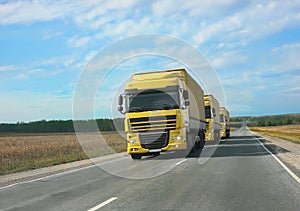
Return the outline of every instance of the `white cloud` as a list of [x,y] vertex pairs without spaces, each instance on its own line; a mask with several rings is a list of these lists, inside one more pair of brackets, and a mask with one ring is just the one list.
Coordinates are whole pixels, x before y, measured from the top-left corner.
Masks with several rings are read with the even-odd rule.
[[243,63],[243,62],[247,61],[247,56],[238,51],[230,51],[226,52],[217,53],[214,55],[214,59],[212,59],[212,63],[214,66],[214,67],[222,69],[223,68],[232,66]]
[[93,0],[95,1],[70,1],[66,0],[56,1],[47,0],[41,1],[30,1],[9,1],[5,3],[0,3],[0,24],[3,25],[15,24],[24,23],[30,23],[38,21],[49,21],[74,15],[80,13],[84,12],[86,8],[90,8],[92,6],[97,3],[101,3],[101,1]]
[[17,70],[18,67],[14,65],[6,65],[4,66],[0,66],[0,72],[4,72]]
[[92,29],[97,29],[101,28],[105,25],[108,24],[113,21],[114,22],[119,21],[117,22],[124,20],[126,16],[129,12],[133,10],[133,7],[137,4],[138,0],[130,0],[126,1],[104,1],[90,8],[87,8],[85,12],[82,13],[75,17],[75,21],[80,27],[84,27],[84,28],[88,27]]
[[50,71],[45,69],[39,68],[34,68],[36,69],[32,69],[25,71],[24,71],[16,75],[16,78],[19,79],[23,80],[35,78],[43,78],[57,75],[61,73],[63,71],[59,70],[52,70]]
[[[153,12],[155,16],[169,16],[175,13],[178,13],[178,8],[183,13],[190,16],[219,16],[221,12],[225,10],[229,10],[229,11],[238,9],[244,6],[245,3],[241,3],[240,1],[236,0],[228,0],[210,1],[206,1],[192,0],[188,1],[174,0],[165,0],[163,1],[157,1],[153,3],[152,8]],[[180,7],[177,6],[180,5]]]
[[59,31],[46,31],[43,36],[43,37],[44,40],[48,40],[54,38],[59,37],[63,35],[63,33]]
[[65,66],[68,67],[75,62],[75,59],[73,58],[72,58],[65,60],[64,63]]
[[300,3],[296,1],[287,1],[283,2],[279,1],[268,1],[258,4],[253,3],[239,11],[226,17],[222,17],[219,21],[210,23],[202,22],[200,29],[192,39],[199,44],[216,39],[228,41],[238,39],[241,43],[248,42],[254,39],[262,38],[281,31],[290,27],[299,26],[300,24],[300,13],[298,12],[300,8]]
[[271,65],[270,64],[271,68],[272,71],[281,72],[288,72],[297,70],[300,71],[300,62],[299,58],[300,48],[300,43],[292,43],[290,44],[285,44],[278,47],[273,48],[269,56]]
[[85,57],[84,60],[87,62],[89,62],[98,52],[94,50],[93,50],[89,52],[88,53]]
[[90,40],[91,38],[90,36],[80,37],[77,35],[75,35],[71,37],[68,40],[68,44],[72,47],[78,48],[81,47],[85,46]]

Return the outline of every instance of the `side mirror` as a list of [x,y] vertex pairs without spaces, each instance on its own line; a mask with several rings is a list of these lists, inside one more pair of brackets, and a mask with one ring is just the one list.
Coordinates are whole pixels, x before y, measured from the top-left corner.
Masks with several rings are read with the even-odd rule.
[[123,96],[121,95],[119,95],[118,100],[118,105],[121,106],[123,105]]
[[186,107],[190,105],[190,101],[185,101],[184,104]]
[[184,100],[187,100],[188,98],[188,91],[187,90],[183,90],[183,96]]
[[118,109],[118,111],[122,113],[123,111],[123,106],[119,106]]
[[214,109],[213,107],[213,116],[216,117],[215,107]]

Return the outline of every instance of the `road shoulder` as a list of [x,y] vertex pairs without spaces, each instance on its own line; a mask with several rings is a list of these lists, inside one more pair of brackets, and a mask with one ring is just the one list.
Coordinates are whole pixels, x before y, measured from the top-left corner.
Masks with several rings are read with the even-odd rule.
[[275,137],[266,135],[251,131],[253,135],[255,135],[264,145],[267,148],[283,162],[299,177],[300,177],[300,144],[298,144],[291,142],[290,141]]
[[99,163],[125,156],[128,154],[124,152],[122,153],[117,153],[103,156],[91,159],[89,159],[78,161],[47,167],[31,170],[9,174],[0,176],[0,187],[3,186],[9,185],[15,183],[22,182],[48,176],[49,175],[70,171],[76,169],[94,165],[95,163]]

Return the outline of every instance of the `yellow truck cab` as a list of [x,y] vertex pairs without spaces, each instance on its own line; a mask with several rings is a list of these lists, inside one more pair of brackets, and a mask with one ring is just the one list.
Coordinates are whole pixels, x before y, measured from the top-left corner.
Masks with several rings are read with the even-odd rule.
[[206,95],[204,96],[205,108],[206,126],[205,141],[216,141],[220,139],[220,133],[221,129],[220,118],[219,103],[216,98],[212,95]]
[[204,139],[206,127],[205,123],[204,96],[202,88],[197,83],[187,72],[185,69],[175,69],[173,70],[156,71],[133,74],[131,77],[131,81],[126,83],[124,93],[119,96],[119,106],[118,110],[125,115],[125,131],[127,134],[127,152],[131,155],[132,159],[140,159],[144,155],[154,154],[158,155],[161,152],[171,150],[185,150],[189,153],[192,149],[204,147]]
[[221,131],[221,138],[229,138],[230,136],[230,118],[228,110],[224,107],[220,107],[220,115]]

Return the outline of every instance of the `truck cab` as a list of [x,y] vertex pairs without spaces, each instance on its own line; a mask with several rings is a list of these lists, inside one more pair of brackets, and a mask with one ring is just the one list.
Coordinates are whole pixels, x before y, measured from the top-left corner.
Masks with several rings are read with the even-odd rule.
[[230,136],[230,118],[228,110],[224,107],[220,107],[220,115],[221,131],[221,138],[229,138]]
[[220,138],[220,131],[221,129],[220,118],[219,103],[216,98],[212,95],[204,95],[205,108],[206,126],[205,141],[218,141]]
[[[189,97],[189,93],[192,93],[187,82],[188,75],[184,69],[175,69],[177,70],[157,71],[134,74],[131,81],[126,83],[124,93],[119,96],[119,106],[118,110],[125,115],[125,131],[127,134],[127,151],[133,159],[139,159],[144,155],[154,154],[158,155],[161,152],[171,150],[186,150],[195,146],[195,144],[200,145],[197,141],[199,141],[199,134],[200,128],[205,131],[205,124],[201,127],[199,114],[199,124],[194,126],[190,124],[194,121],[190,117],[193,112],[190,110],[198,101],[193,98]],[[202,101],[203,112],[202,119],[204,119],[204,104]],[[189,78],[190,82],[193,80]]]

